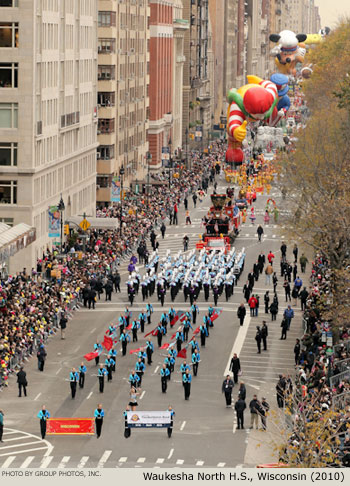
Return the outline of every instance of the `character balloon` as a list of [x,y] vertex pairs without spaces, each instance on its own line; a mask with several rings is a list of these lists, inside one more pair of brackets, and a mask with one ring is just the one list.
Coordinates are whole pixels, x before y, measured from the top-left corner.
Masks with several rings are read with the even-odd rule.
[[308,39],[306,34],[296,34],[289,30],[285,30],[277,34],[271,34],[269,37],[270,41],[279,44],[270,52],[277,57],[275,57],[275,62],[279,72],[283,74],[296,76],[296,65],[298,62],[302,63],[306,52],[305,46],[301,43]]
[[269,120],[269,126],[276,126],[279,121],[285,116],[290,107],[291,103],[290,99],[288,95],[289,89],[288,83],[289,79],[286,75],[279,73],[275,73],[271,76],[270,80],[275,84],[278,91],[278,102],[277,107],[278,113],[273,113]]
[[247,76],[248,82],[249,83],[237,89],[231,89],[227,96],[229,104],[227,115],[228,147],[226,154],[226,162],[233,162],[238,165],[243,162],[244,156],[242,149],[242,143],[246,136],[246,127],[248,122],[268,120],[275,110],[275,117],[277,113],[278,94],[276,85],[268,80],[264,80],[256,76]]

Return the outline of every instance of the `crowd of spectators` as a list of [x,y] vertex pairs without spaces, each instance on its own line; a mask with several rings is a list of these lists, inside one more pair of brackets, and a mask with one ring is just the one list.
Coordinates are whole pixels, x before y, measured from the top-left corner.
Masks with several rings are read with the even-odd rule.
[[[64,244],[62,256],[57,250],[47,249],[30,273],[26,269],[11,276],[1,277],[0,282],[0,391],[8,382],[8,376],[27,356],[33,354],[40,345],[57,330],[60,317],[63,313],[69,313],[74,310],[85,289],[98,279],[104,279],[115,271],[122,258],[129,255],[141,240],[146,246],[146,238],[152,229],[169,215],[175,203],[179,204],[186,194],[202,189],[202,185],[210,176],[210,170],[214,163],[223,157],[224,149],[215,143],[210,155],[201,155],[195,151],[191,153],[191,169],[173,169],[171,189],[168,184],[168,175],[166,171],[151,176],[145,193],[137,194],[126,192],[122,207],[122,238],[119,230],[91,230],[83,252],[84,245],[79,235]],[[98,207],[97,217],[120,217],[121,208],[119,204],[114,203],[108,207]]]
[[[309,293],[304,314],[305,332],[301,342],[301,352],[296,354],[296,374],[294,392],[285,403],[293,415],[293,432],[290,437],[287,455],[282,459],[288,463],[294,453],[301,462],[305,462],[305,451],[312,450],[314,459],[319,463],[337,466],[350,466],[350,382],[349,329],[336,327],[336,322],[325,321],[325,311],[329,309],[332,303],[330,284],[331,272],[327,261],[322,256],[317,255],[312,265],[312,270]],[[309,425],[312,421],[323,428],[323,438],[328,437],[327,450],[315,441],[312,445]],[[310,448],[306,447],[308,440]],[[337,344],[333,345],[334,339]]]

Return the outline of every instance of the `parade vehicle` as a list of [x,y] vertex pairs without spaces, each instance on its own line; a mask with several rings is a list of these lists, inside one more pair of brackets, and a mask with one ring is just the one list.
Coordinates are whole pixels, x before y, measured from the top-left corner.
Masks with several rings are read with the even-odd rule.
[[207,217],[204,218],[204,224],[206,228],[205,233],[201,236],[200,241],[195,245],[198,250],[205,248],[208,253],[212,251],[222,251],[226,253],[230,251],[231,245],[238,234],[238,230],[240,222],[239,208],[232,206],[232,199],[225,194],[212,194],[211,199],[213,204],[209,210]]

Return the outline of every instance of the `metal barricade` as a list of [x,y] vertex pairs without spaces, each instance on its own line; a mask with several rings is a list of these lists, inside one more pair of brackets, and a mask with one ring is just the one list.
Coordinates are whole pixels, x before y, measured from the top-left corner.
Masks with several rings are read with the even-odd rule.
[[332,398],[332,405],[333,409],[337,410],[341,410],[347,408],[345,407],[350,406],[350,391],[338,395],[334,395]]
[[337,356],[338,351],[343,350],[347,352],[348,354],[350,351],[350,339],[345,341],[344,341],[338,344],[333,346],[333,351]]
[[330,384],[331,388],[337,387],[341,381],[348,380],[350,380],[350,370],[348,370],[331,377],[330,380]]

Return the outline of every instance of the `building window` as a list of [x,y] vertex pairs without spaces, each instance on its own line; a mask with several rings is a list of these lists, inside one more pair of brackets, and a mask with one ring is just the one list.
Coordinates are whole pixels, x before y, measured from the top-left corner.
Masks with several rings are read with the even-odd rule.
[[3,47],[10,47],[8,48],[14,47],[18,48],[18,23],[2,22],[0,22],[0,48]]
[[17,128],[18,126],[18,104],[16,103],[0,103],[0,128]]
[[14,225],[14,218],[9,218],[1,217],[0,219],[0,223],[2,223],[6,224],[11,227],[15,226]]
[[98,95],[98,104],[102,107],[116,106],[115,105],[115,93],[113,92],[99,92]]
[[0,166],[17,166],[17,143],[4,143],[0,142]]
[[116,14],[115,12],[107,11],[99,11],[98,14],[98,26],[101,27],[105,27],[116,26]]
[[115,120],[114,118],[110,119],[102,119],[102,118],[98,120],[98,131],[101,133],[112,133],[114,132],[115,124]]
[[114,158],[114,145],[100,145],[97,149],[97,158],[99,159],[106,160],[110,160]]
[[17,181],[0,181],[0,204],[17,204]]
[[106,39],[100,38],[98,41],[98,52],[101,53],[114,53],[115,51],[115,39]]
[[18,0],[0,0],[0,7],[17,7],[18,5]]
[[97,176],[96,180],[96,184],[101,188],[106,188],[111,186],[111,176]]
[[0,63],[0,88],[17,88],[18,86],[18,63]]
[[98,68],[98,80],[108,80],[115,79],[115,66],[105,65],[99,65]]

